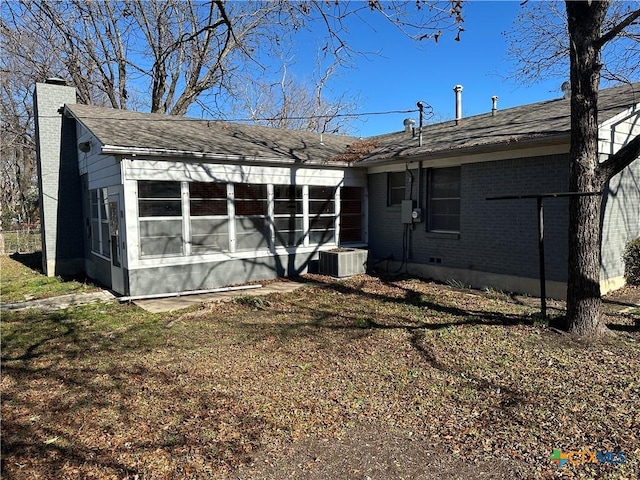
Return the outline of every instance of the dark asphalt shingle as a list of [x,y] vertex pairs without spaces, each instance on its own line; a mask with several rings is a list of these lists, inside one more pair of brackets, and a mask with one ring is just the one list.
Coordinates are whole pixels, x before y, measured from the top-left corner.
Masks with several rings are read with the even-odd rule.
[[[145,113],[82,105],[67,105],[67,109],[77,118],[105,145],[134,149],[154,149],[224,156],[240,161],[281,161],[310,164],[343,164],[337,160],[353,160],[354,156],[345,154],[353,151],[353,146],[360,157],[358,164],[363,166],[393,160],[405,161],[410,157],[423,157],[454,154],[485,149],[501,149],[541,139],[567,141],[570,131],[570,105],[568,99],[557,99],[498,111],[494,117],[490,113],[463,118],[459,126],[453,120],[425,126],[423,130],[423,145],[419,147],[417,138],[403,131],[369,138],[363,142],[356,137],[324,134],[279,129],[220,121],[213,121]],[[640,83],[601,90],[599,96],[599,121],[603,122],[640,102]]]

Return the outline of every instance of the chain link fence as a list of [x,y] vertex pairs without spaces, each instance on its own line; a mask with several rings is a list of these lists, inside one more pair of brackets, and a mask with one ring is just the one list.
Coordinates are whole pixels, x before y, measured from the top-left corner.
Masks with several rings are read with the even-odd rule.
[[42,250],[40,229],[32,228],[24,228],[26,229],[8,231],[4,230],[0,234],[2,238],[0,241],[0,250],[4,243],[4,251],[1,251],[0,254],[10,255],[14,253],[34,253]]

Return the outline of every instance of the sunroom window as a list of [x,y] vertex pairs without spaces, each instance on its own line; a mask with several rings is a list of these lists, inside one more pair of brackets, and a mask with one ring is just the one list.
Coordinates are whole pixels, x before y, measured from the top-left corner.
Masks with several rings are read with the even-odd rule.
[[275,241],[277,246],[297,246],[303,244],[304,240],[303,197],[303,188],[300,186],[288,185],[274,185],[274,209]]
[[255,250],[268,248],[269,244],[270,233],[268,217],[268,199],[267,186],[262,184],[234,184],[235,223],[236,243],[236,250]]
[[189,194],[191,237],[191,253],[201,253],[228,250],[229,246],[227,197],[227,185],[222,183],[191,182],[189,186]]
[[180,182],[162,181],[138,181],[138,200],[141,256],[179,255],[183,254],[181,186]]
[[335,238],[335,188],[331,187],[309,186],[309,243],[314,245],[318,244],[333,243]]

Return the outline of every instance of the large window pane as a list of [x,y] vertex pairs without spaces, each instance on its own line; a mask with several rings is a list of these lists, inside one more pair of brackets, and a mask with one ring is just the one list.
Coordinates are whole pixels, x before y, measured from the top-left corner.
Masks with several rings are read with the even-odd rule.
[[150,255],[181,254],[183,251],[182,220],[158,220],[154,219],[150,220],[140,220],[140,240],[141,256]]
[[226,217],[220,218],[204,218],[200,217],[195,219],[191,219],[191,235],[192,253],[203,253],[209,251],[220,251],[228,249],[228,220]]
[[267,249],[269,245],[270,232],[269,223],[266,217],[247,217],[236,219],[236,250],[248,250]]
[[195,254],[228,250],[229,246],[228,221],[227,185],[223,183],[205,182],[190,182],[189,187],[190,220],[191,232],[191,253]]
[[107,188],[102,188],[89,191],[90,199],[91,221],[91,250],[108,258],[110,258],[111,253],[110,248],[110,242],[109,221],[106,207],[108,199]]
[[335,242],[335,187],[330,187],[309,186],[309,243],[314,245],[318,244],[331,243]]
[[138,181],[139,217],[153,217],[182,216],[181,197],[181,189],[180,182],[154,181]]

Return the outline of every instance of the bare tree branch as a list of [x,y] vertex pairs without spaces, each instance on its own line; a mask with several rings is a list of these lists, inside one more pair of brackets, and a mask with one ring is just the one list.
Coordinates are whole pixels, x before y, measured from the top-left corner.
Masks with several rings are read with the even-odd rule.
[[635,22],[640,16],[640,8],[631,13],[624,19],[612,27],[609,31],[602,35],[595,43],[595,47],[599,49],[603,47],[605,44],[621,34],[624,30]]

